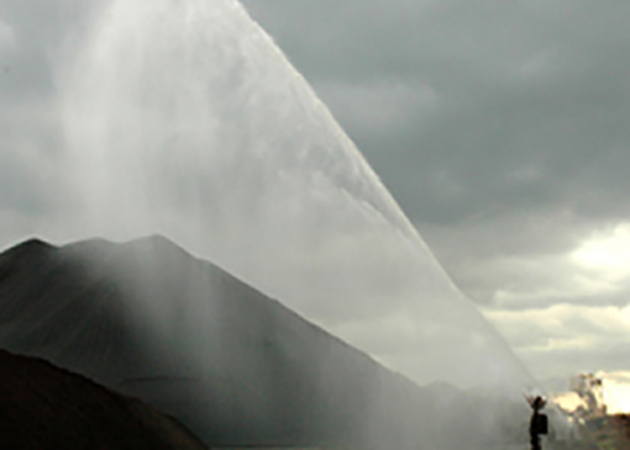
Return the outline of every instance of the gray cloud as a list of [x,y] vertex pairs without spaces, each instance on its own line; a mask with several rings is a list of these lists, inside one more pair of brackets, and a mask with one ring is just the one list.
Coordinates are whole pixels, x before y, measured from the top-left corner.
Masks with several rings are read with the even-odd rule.
[[551,377],[563,374],[568,375],[572,372],[606,370],[611,371],[627,369],[628,341],[628,307],[606,307],[557,305],[545,310],[522,312],[500,312],[490,315],[491,319],[514,345],[515,350],[534,372],[543,377]]
[[[628,7],[610,3],[605,8],[585,2],[513,2],[508,5],[495,1],[401,2],[394,7],[378,3],[358,5],[351,1],[312,10],[294,2],[283,2],[276,8],[269,8],[261,2],[248,1],[250,9],[276,37],[283,48],[312,82],[407,212],[416,223],[447,226],[484,215],[496,217],[532,214],[561,208],[583,220],[588,218],[618,220],[630,213],[627,198],[628,178],[624,173],[630,154],[624,149],[629,139],[627,127],[625,51],[622,44],[629,35],[620,19]],[[370,120],[356,120],[369,114],[373,117],[405,117],[387,128],[385,119],[376,130]],[[391,91],[409,91],[405,98],[379,98],[377,92],[389,83]],[[433,92],[434,108],[427,114],[426,91]],[[362,85],[370,91],[357,100]],[[336,89],[330,89],[330,79],[335,80]],[[337,95],[343,89],[348,95]]]

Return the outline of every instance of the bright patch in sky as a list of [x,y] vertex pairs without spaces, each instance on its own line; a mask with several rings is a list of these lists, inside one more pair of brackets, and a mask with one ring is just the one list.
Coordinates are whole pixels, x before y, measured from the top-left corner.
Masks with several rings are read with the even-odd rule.
[[[630,372],[622,371],[616,372],[598,372],[595,376],[603,381],[602,391],[603,397],[603,401],[606,406],[607,414],[611,414],[630,413]],[[575,392],[568,391],[563,393],[553,396],[553,401],[565,411],[573,412],[580,407],[587,409],[588,407],[586,401]]]
[[606,374],[602,377],[604,381],[603,385],[604,389],[604,400],[607,406],[608,413],[612,414],[617,413],[630,413],[630,372],[615,372]]
[[580,407],[585,408],[587,407],[586,403],[577,393],[570,391],[572,392],[565,392],[553,397],[553,400],[562,410],[572,412],[576,410]]
[[610,232],[605,234],[601,234],[587,241],[572,254],[572,258],[581,266],[598,271],[604,272],[607,277],[614,279],[627,276],[630,272],[630,224],[621,224],[616,227]]

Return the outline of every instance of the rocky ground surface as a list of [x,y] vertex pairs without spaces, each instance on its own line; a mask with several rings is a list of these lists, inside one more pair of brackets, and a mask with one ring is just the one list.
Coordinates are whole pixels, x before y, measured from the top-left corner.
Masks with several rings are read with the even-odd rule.
[[0,349],[0,449],[58,449],[139,450],[143,449],[162,450],[201,450],[207,448],[190,432],[176,420],[157,411],[139,400],[123,396],[101,386],[84,377],[59,368],[41,359],[16,355]]

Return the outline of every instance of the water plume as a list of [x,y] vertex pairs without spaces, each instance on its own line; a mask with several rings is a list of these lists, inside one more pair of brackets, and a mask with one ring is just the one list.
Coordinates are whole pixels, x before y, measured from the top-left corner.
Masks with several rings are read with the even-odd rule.
[[[238,2],[230,0],[110,0],[97,9],[87,27],[74,38],[58,68],[59,101],[65,137],[62,195],[71,199],[71,205],[44,234],[62,242],[97,236],[115,240],[126,240],[155,233],[165,235],[195,255],[210,260],[419,384],[446,382],[461,387],[483,386],[517,401],[530,376],[504,342],[450,280],[383,184],[301,75],[297,73],[271,39],[248,15]],[[156,300],[158,293],[146,293],[147,300],[133,306],[146,321],[160,347],[174,349],[194,375],[212,371],[204,342],[213,314],[194,282],[179,294],[188,309],[183,314]],[[501,419],[499,412],[487,423]]]
[[113,0],[100,9],[60,69],[58,77],[66,143],[66,187],[75,200],[75,209],[63,218],[61,240],[95,236],[121,240],[154,233],[165,234],[195,254],[215,262],[420,383],[442,380],[461,385],[522,383],[529,377],[504,343],[451,282],[402,211],[333,117],[264,31],[252,21],[239,3],[229,0],[141,1]]

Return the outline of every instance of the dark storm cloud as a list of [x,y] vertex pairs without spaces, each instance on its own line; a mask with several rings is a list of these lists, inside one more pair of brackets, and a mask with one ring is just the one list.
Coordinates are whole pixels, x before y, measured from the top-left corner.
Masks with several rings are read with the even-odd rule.
[[[448,225],[482,214],[502,216],[517,211],[569,207],[581,216],[628,215],[630,205],[624,193],[630,186],[624,171],[630,160],[628,127],[628,86],[624,43],[630,35],[621,18],[630,8],[617,2],[605,8],[585,2],[506,2],[480,1],[402,2],[394,7],[384,2],[338,2],[326,8],[285,1],[272,8],[260,2],[248,1],[251,12],[275,35],[283,49],[314,84],[414,222]],[[400,108],[405,129],[394,123],[388,131],[366,126],[349,116],[353,105],[343,104],[343,98],[325,89],[330,78],[345,84],[349,91],[359,86],[376,90],[389,80],[394,90],[403,85],[411,91],[430,88],[436,94],[438,104],[433,115],[426,115],[421,92],[414,108],[407,98],[385,108]],[[378,112],[384,105],[376,100],[361,107]]]
[[[577,216],[570,208],[560,207],[556,210],[537,210],[509,211],[503,215],[488,216],[482,215],[446,226],[438,224],[421,224],[421,231],[439,260],[446,266],[455,282],[474,300],[485,307],[495,305],[495,297],[498,290],[505,289],[524,291],[535,291],[550,285],[554,286],[561,285],[567,289],[573,286],[575,277],[579,270],[568,260],[570,255],[594,230],[605,227],[606,222]],[[549,299],[552,303],[557,300]]]

